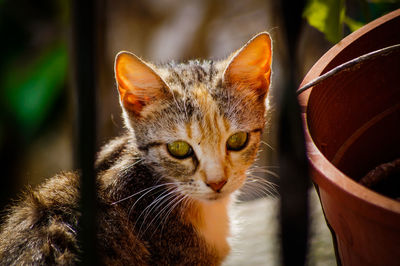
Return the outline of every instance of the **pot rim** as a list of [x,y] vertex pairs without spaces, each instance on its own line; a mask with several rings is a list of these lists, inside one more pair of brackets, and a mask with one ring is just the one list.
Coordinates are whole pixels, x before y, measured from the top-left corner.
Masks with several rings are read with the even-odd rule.
[[[320,173],[312,176],[318,186],[323,185],[327,185],[325,181],[329,182],[330,184],[339,188],[345,193],[351,197],[360,199],[367,204],[367,208],[374,206],[396,214],[400,216],[400,203],[395,200],[380,194],[369,189],[358,183],[342,172],[331,163],[322,153],[317,147],[312,138],[309,130],[307,116],[308,101],[313,88],[311,88],[299,95],[298,100],[301,107],[302,117],[306,142],[307,148],[307,156],[312,167]],[[357,39],[372,30],[396,17],[400,17],[400,8],[373,21],[349,35],[334,46],[319,59],[309,71],[303,80],[300,86],[300,88],[322,74],[330,70],[326,68],[330,62]]]

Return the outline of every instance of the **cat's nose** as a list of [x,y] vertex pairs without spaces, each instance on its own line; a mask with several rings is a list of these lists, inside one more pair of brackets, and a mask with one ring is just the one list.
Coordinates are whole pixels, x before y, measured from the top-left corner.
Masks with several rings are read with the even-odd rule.
[[227,180],[225,179],[217,182],[209,182],[205,184],[210,187],[212,188],[210,189],[212,189],[216,192],[220,192],[220,191],[227,182]]

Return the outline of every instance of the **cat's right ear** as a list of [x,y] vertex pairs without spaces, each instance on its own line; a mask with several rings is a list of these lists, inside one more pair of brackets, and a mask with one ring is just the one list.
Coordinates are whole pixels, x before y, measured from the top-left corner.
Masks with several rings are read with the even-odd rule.
[[167,86],[161,78],[150,66],[133,54],[126,52],[121,52],[117,54],[115,62],[115,74],[122,107],[127,111],[136,117],[140,117],[144,108],[148,105],[153,104],[167,97],[169,93],[167,89]]
[[256,95],[265,97],[269,89],[271,72],[272,52],[272,45],[270,35],[266,32],[262,32],[254,37],[233,55],[224,72],[223,77],[224,83],[237,90],[243,92],[247,92],[248,95]]

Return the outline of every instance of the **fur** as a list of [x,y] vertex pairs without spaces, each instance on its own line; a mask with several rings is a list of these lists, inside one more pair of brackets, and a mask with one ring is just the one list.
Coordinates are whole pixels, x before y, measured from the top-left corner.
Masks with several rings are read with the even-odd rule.
[[[151,65],[129,53],[121,53],[117,56],[115,70],[126,129],[125,135],[111,141],[100,150],[96,163],[97,191],[99,200],[97,248],[103,262],[110,265],[220,265],[230,250],[227,239],[230,235],[228,210],[234,193],[242,186],[246,178],[246,172],[255,159],[265,123],[266,108],[265,103],[270,77],[270,39],[266,33],[261,33],[226,61],[190,61],[184,64],[171,63],[163,66]],[[79,218],[79,173],[61,173],[34,190],[27,192],[20,202],[9,210],[0,231],[0,265],[39,265],[46,264],[73,265],[79,262],[79,244],[76,237]],[[168,151],[167,144],[181,139],[190,145],[192,152],[187,158],[176,158]],[[247,141],[240,150],[229,150],[226,143],[228,138],[238,132],[247,132]],[[217,190],[213,184],[221,184]]]

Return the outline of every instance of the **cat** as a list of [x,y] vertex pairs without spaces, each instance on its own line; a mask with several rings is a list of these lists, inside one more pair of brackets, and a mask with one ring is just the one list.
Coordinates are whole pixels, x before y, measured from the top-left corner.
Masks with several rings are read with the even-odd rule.
[[[227,238],[230,234],[230,223],[228,211],[236,193],[246,180],[246,173],[255,160],[266,121],[266,101],[270,84],[272,53],[269,33],[263,32],[255,36],[245,45],[223,61],[190,61],[180,64],[171,63],[159,66],[148,63],[128,52],[120,52],[115,59],[115,76],[126,129],[126,133],[105,145],[99,153],[96,163],[98,203],[98,231],[97,248],[101,261],[107,265],[220,265],[230,250]],[[34,190],[27,191],[18,204],[10,208],[0,229],[0,265],[73,265],[78,263],[80,251],[77,236],[79,217],[79,172],[65,172],[55,176]]]

